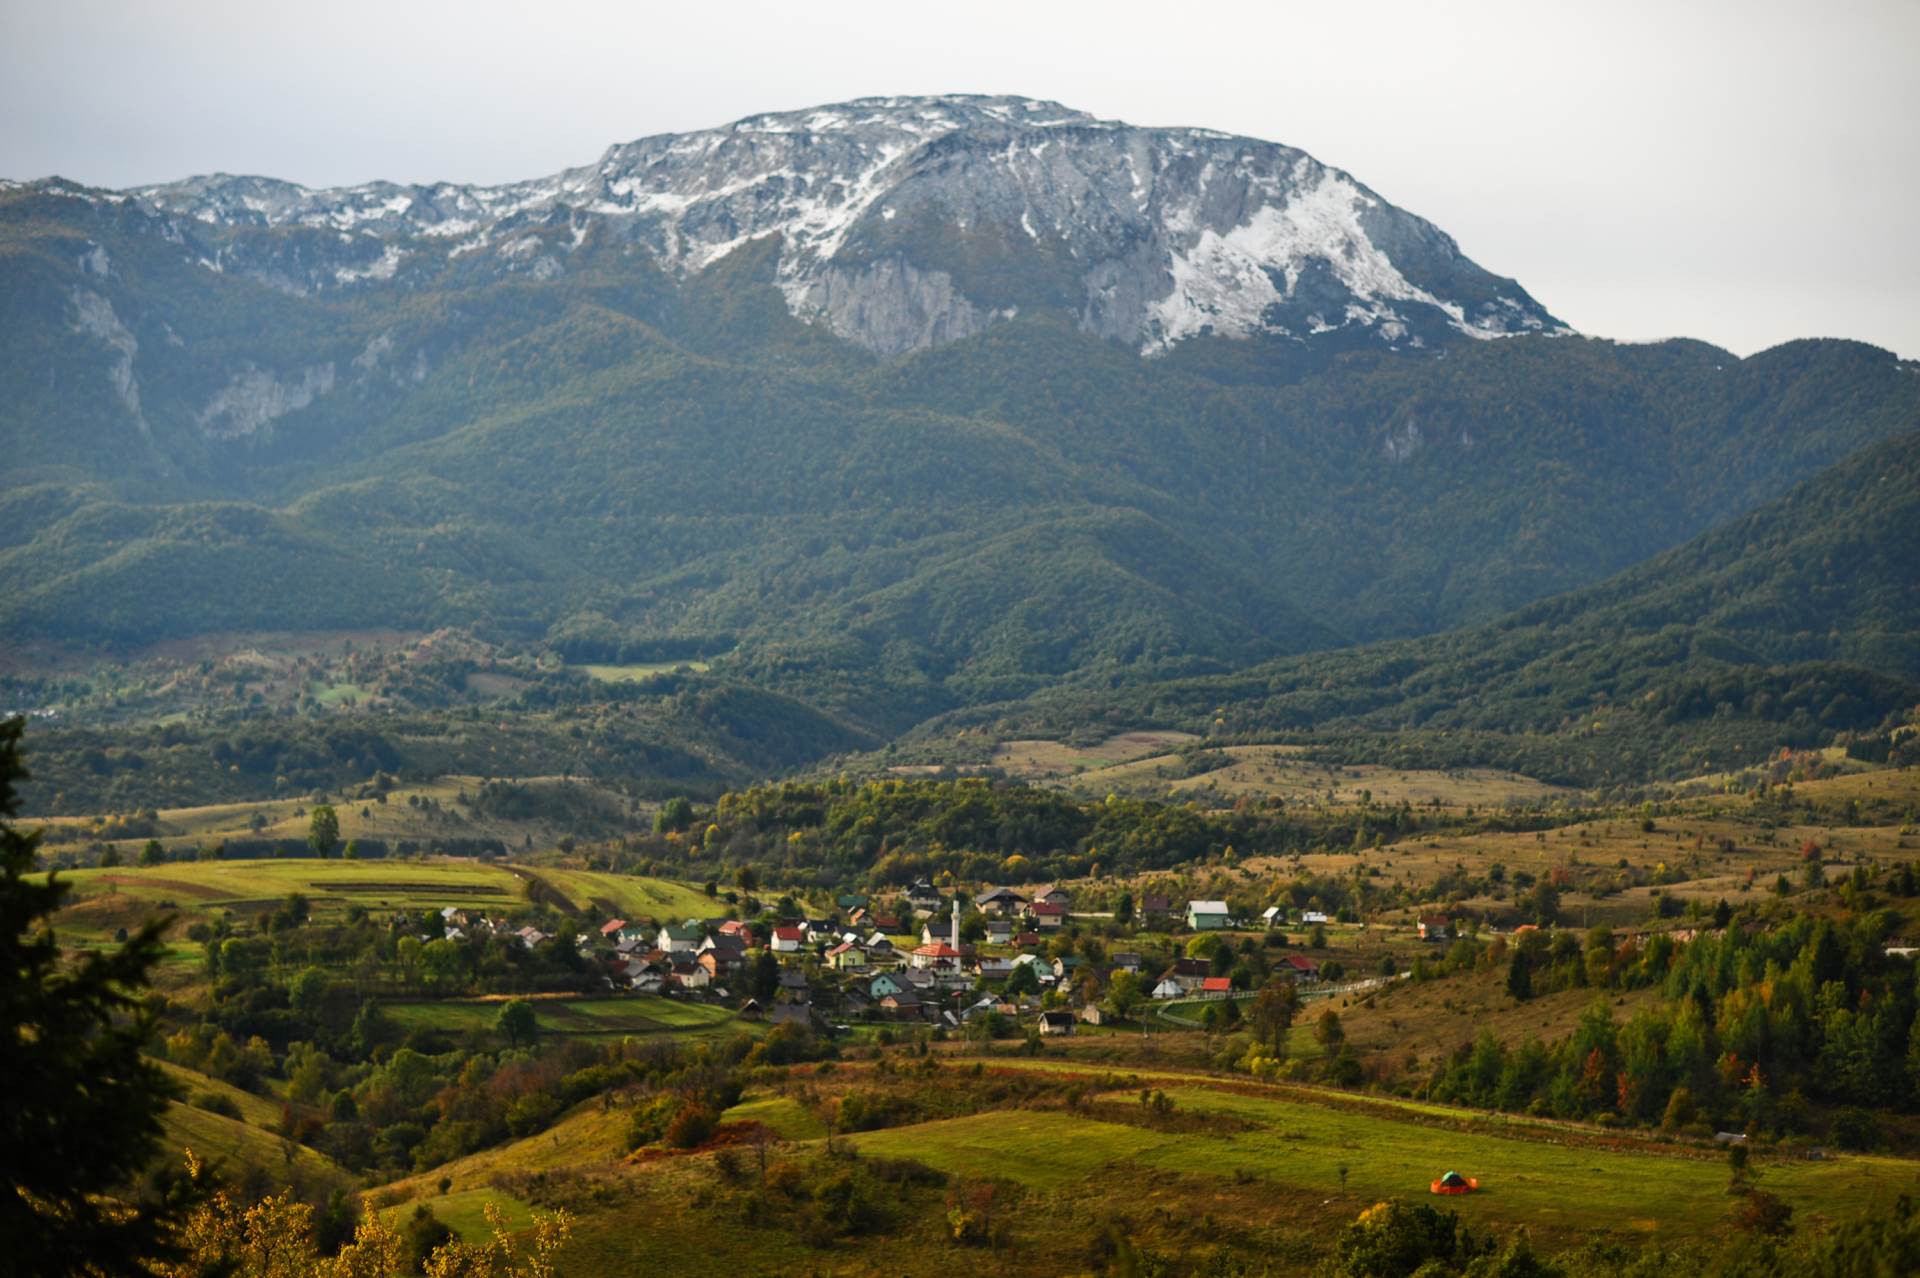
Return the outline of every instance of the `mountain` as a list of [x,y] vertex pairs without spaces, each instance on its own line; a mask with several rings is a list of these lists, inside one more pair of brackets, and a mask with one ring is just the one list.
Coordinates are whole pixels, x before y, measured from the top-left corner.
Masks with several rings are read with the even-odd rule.
[[582,660],[624,652],[690,656],[878,731],[1066,682],[1095,688],[1210,675],[1313,650],[1474,624],[1623,570],[1920,421],[1916,366],[1854,342],[1797,342],[1743,360],[1695,341],[1630,347],[1570,334],[1519,287],[1468,262],[1445,234],[1296,149],[1196,129],[1137,129],[1021,98],[873,99],[612,147],[598,164],[507,187],[374,185],[324,192],[266,179],[214,177],[114,193],[49,179],[0,188],[0,632],[114,649],[223,630],[465,626]]
[[1920,432],[1876,443],[1760,508],[1599,584],[1531,605],[1495,622],[1443,634],[1282,659],[1227,676],[1169,681],[1108,696],[1076,691],[1018,706],[982,708],[928,726],[922,737],[938,741],[956,727],[997,717],[1007,732],[1087,732],[1148,723],[1256,736],[1288,732],[1328,741],[1366,738],[1365,754],[1432,766],[1488,761],[1581,785],[1755,763],[1779,748],[1825,745],[1838,733],[1872,733],[1920,706]]
[[[501,187],[378,184],[319,191],[272,179],[218,175],[106,194],[43,182],[28,191],[126,205],[161,222],[187,261],[297,295],[565,273],[589,250],[639,256],[677,278],[693,275],[761,238],[777,245],[776,282],[790,312],[871,351],[893,354],[961,338],[1035,308],[1073,316],[1082,329],[1153,352],[1206,330],[1239,337],[1260,331],[1312,339],[1360,334],[1395,346],[1458,333],[1479,339],[1563,329],[1521,289],[1467,261],[1447,235],[1297,149],[1202,129],[1141,129],[1038,101],[1006,97],[870,98],[815,110],[754,116],[708,132],[650,137],[610,148],[596,164]],[[112,260],[88,246],[88,264],[104,274]]]

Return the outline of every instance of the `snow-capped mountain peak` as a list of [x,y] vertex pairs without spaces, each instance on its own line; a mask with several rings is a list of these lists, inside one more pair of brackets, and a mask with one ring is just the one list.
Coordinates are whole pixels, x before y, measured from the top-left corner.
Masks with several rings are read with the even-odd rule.
[[[207,269],[241,271],[293,292],[422,285],[443,272],[523,272],[546,278],[572,270],[586,244],[646,255],[674,276],[696,275],[752,243],[772,242],[776,282],[793,314],[885,354],[959,338],[1034,308],[1072,315],[1082,327],[1152,354],[1199,334],[1414,344],[1566,330],[1514,283],[1481,270],[1438,228],[1385,202],[1349,176],[1292,147],[1197,128],[1136,128],[1035,99],[964,96],[874,98],[746,118],[716,129],[649,137],[611,147],[598,162],[538,180],[494,186],[374,183],[322,191],[271,179],[220,175],[87,197],[130,200],[166,219]],[[252,239],[244,250],[228,241],[241,229],[275,231],[303,248],[286,261]]]

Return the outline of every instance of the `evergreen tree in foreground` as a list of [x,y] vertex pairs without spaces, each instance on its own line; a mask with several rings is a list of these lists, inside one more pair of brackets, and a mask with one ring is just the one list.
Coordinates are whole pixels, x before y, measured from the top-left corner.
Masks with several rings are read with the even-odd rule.
[[63,963],[46,920],[61,906],[70,886],[34,875],[38,835],[16,829],[17,784],[28,775],[18,759],[23,719],[0,722],[0,1080],[0,1169],[7,1183],[0,1191],[0,1238],[7,1240],[4,1264],[19,1274],[54,1275],[146,1272],[171,1223],[161,1211],[133,1209],[108,1197],[149,1163],[156,1150],[171,1086],[163,1073],[140,1054],[152,1028],[136,997],[162,952],[161,937],[169,920],[152,920],[118,948]]

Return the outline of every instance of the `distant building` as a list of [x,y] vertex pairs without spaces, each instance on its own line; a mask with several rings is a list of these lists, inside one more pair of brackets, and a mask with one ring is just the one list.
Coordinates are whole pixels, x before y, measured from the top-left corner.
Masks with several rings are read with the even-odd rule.
[[1231,918],[1226,902],[1215,900],[1194,900],[1188,902],[1185,918],[1186,926],[1197,931],[1226,929],[1230,924]]
[[1438,941],[1450,939],[1452,932],[1452,921],[1449,917],[1440,915],[1421,915],[1418,921],[1419,938],[1426,941]]

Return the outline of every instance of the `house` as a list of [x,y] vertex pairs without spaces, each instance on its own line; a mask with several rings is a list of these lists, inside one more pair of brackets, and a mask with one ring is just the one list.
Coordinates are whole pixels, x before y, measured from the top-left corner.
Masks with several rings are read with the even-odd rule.
[[1276,970],[1284,974],[1290,974],[1301,980],[1315,980],[1319,978],[1319,965],[1313,960],[1303,955],[1289,955],[1276,965]]
[[1449,939],[1452,931],[1452,921],[1449,917],[1441,915],[1421,915],[1418,920],[1418,931],[1421,939],[1427,941],[1440,941]]
[[875,999],[882,999],[889,995],[902,993],[910,988],[909,982],[903,977],[888,973],[883,973],[873,977],[866,987],[870,995]]
[[1231,978],[1223,976],[1210,976],[1202,979],[1200,993],[1207,995],[1228,995],[1232,992]]
[[806,932],[804,928],[795,926],[773,928],[771,947],[773,953],[780,954],[789,954],[798,953],[803,949],[806,942]]
[[1040,938],[1037,932],[1029,930],[1015,935],[1011,941],[1014,946],[1025,949],[1040,946]]
[[779,995],[784,999],[801,1002],[809,1001],[809,983],[805,972],[795,967],[783,967],[779,974],[777,990]]
[[914,882],[906,891],[905,896],[908,904],[916,914],[930,914],[939,908],[942,903],[941,895],[928,880],[923,878]]
[[879,1006],[896,1019],[921,1019],[924,1013],[924,1005],[914,991],[909,990],[885,996],[879,1000]]
[[1029,909],[1034,918],[1037,929],[1041,931],[1057,930],[1066,922],[1067,908],[1059,903],[1044,900],[1035,902]]
[[1207,960],[1192,958],[1179,958],[1162,975],[1162,982],[1173,981],[1182,993],[1191,993],[1200,989],[1202,981],[1211,975],[1211,967]]
[[615,918],[603,924],[599,930],[601,937],[609,943],[617,942],[627,925],[625,919]]
[[1070,1036],[1074,1033],[1075,1017],[1071,1011],[1059,1010],[1041,1011],[1038,1023],[1038,1031],[1042,1036],[1059,1035]]
[[1049,884],[1036,889],[1032,898],[1033,904],[1046,903],[1060,906],[1063,911],[1070,906],[1071,898],[1067,890],[1056,885]]
[[719,974],[733,971],[743,965],[746,959],[747,945],[740,936],[721,933],[708,938],[696,949],[696,957],[701,960],[712,959],[709,968]]
[[1090,1003],[1079,1010],[1079,1018],[1082,1022],[1098,1026],[1114,1023],[1118,1019],[1097,1003]]
[[914,969],[939,973],[951,973],[958,970],[962,957],[959,950],[943,941],[920,945],[912,952],[911,963]]
[[514,934],[524,947],[531,949],[544,942],[553,939],[551,934],[547,934],[532,926],[528,926],[520,929]]
[[1078,972],[1084,966],[1084,960],[1079,956],[1070,954],[1057,957],[1052,962],[1052,970],[1057,977],[1066,978]]
[[1155,999],[1177,999],[1183,997],[1187,992],[1180,982],[1171,976],[1165,976],[1154,986],[1151,992],[1151,997]]
[[871,916],[870,920],[871,926],[881,933],[899,933],[902,929],[902,921],[897,915],[891,914]]
[[1142,896],[1140,912],[1143,919],[1149,923],[1164,923],[1171,914],[1171,900],[1166,894],[1149,893]]
[[717,980],[722,979],[740,970],[743,965],[743,956],[731,957],[726,949],[708,949],[700,952],[694,961]]
[[978,960],[974,966],[975,973],[982,978],[989,980],[1002,980],[1011,975],[1015,965],[1012,959],[1000,957],[983,957]]
[[1265,927],[1270,930],[1282,927],[1287,921],[1287,912],[1284,906],[1275,905],[1265,909],[1260,916]]
[[863,894],[842,894],[836,898],[836,906],[843,911],[850,911],[858,909],[863,909],[867,906],[869,898]]
[[838,971],[862,971],[868,966],[867,953],[858,945],[849,941],[844,941],[827,950],[825,957],[829,966]]
[[740,920],[727,920],[720,925],[719,930],[722,935],[735,936],[741,939],[747,949],[755,948],[755,937],[750,925]]
[[975,907],[985,914],[1006,915],[1017,914],[1028,902],[1027,898],[1009,888],[997,887],[979,894],[974,899]]
[[1323,925],[1333,921],[1325,912],[1309,910],[1303,913],[1301,917],[1302,923],[1306,925]]
[[776,1005],[770,1010],[769,1021],[772,1026],[777,1027],[784,1025],[793,1024],[808,1028],[812,1028],[813,1014],[811,1007],[805,1004],[790,1003]]
[[656,947],[671,955],[692,954],[697,950],[704,938],[703,930],[696,925],[684,924],[680,925],[668,924],[659,928],[655,940]]
[[989,944],[1004,945],[1010,943],[1013,933],[1013,925],[1010,920],[1002,918],[988,920],[986,927],[986,939]]
[[677,961],[673,967],[670,983],[689,990],[705,989],[711,985],[712,975],[707,968],[690,961],[681,962]]
[[764,1019],[765,1010],[756,998],[748,997],[742,1004],[738,1010],[739,1017],[744,1020],[757,1021]]
[[1229,909],[1224,901],[1212,900],[1192,900],[1187,903],[1185,918],[1186,926],[1195,931],[1226,929],[1231,923]]
[[1143,960],[1141,954],[1129,952],[1115,952],[1109,956],[1112,964],[1118,969],[1137,974],[1142,970]]

